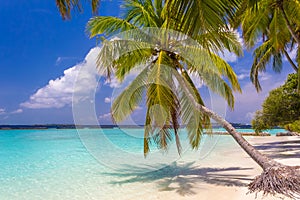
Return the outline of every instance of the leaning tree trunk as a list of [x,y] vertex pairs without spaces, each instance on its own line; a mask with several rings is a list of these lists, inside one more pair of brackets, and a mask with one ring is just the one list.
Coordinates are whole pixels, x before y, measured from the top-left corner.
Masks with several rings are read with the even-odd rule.
[[283,2],[282,0],[281,5],[279,5],[279,7],[281,11],[285,21],[288,29],[290,33],[297,43],[298,45],[299,48],[300,46],[300,39],[297,35],[295,31],[294,31],[290,22],[286,13],[284,9]]
[[[298,50],[300,47],[300,38],[296,33],[292,27],[292,26],[284,9],[283,2],[284,1],[279,2],[281,3],[279,7],[281,11],[285,21],[288,29],[290,33],[298,45]],[[300,92],[300,72],[299,67],[297,71],[298,77],[298,81],[297,90],[299,94]],[[299,63],[298,64],[299,66]]]
[[297,73],[298,72],[298,68],[293,61],[285,49],[284,51],[283,51],[287,59],[290,63],[292,67],[295,71]]
[[278,194],[282,194],[288,197],[293,198],[300,198],[300,166],[293,167],[284,165],[274,160],[269,158],[261,153],[245,140],[243,136],[235,130],[235,128],[228,122],[220,116],[202,105],[196,102],[192,95],[187,88],[186,83],[181,79],[177,79],[181,85],[184,89],[187,95],[190,100],[198,110],[204,113],[224,127],[228,132],[236,141],[241,147],[255,162],[261,166],[263,170],[262,174],[257,176],[248,186],[249,192],[261,192],[265,195],[271,194],[272,195]]
[[228,132],[245,151],[254,161],[262,167],[263,173],[255,178],[248,186],[250,192],[258,192],[262,191],[264,195],[270,194],[275,195],[276,193],[285,195],[291,198],[297,198],[296,195],[300,195],[300,166],[293,167],[291,166],[286,166],[271,159],[264,155],[258,151],[244,139],[242,135],[236,131],[234,127],[224,119],[212,111],[202,105],[198,104],[197,106],[200,111],[206,114],[224,127]]

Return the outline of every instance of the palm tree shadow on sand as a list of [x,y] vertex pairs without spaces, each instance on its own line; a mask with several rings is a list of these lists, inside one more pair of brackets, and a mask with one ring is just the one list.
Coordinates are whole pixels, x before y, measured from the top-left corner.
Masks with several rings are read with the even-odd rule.
[[262,152],[272,158],[278,159],[291,158],[300,158],[300,140],[289,140],[291,141],[286,141],[272,142],[260,144],[256,145],[255,148],[259,150],[264,151]]
[[129,165],[125,165],[124,168],[112,173],[104,173],[104,175],[118,177],[121,181],[112,181],[108,183],[112,184],[119,185],[134,183],[138,183],[153,182],[157,183],[158,191],[176,191],[180,196],[193,195],[197,193],[194,190],[195,187],[199,187],[199,184],[204,183],[216,186],[225,186],[232,187],[230,186],[244,187],[248,184],[245,184],[253,179],[245,174],[238,174],[237,171],[251,170],[254,168],[242,168],[238,167],[220,168],[206,168],[208,167],[201,168],[194,166],[194,162],[179,165],[175,162],[167,166],[159,169],[159,170],[144,172],[150,169],[148,168],[138,167]]

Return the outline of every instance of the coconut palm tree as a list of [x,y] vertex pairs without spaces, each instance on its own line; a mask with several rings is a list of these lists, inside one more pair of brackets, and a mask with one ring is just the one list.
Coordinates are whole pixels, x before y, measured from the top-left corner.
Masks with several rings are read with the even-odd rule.
[[294,193],[299,194],[300,188],[298,168],[283,165],[263,155],[252,146],[225,120],[217,114],[206,108],[199,92],[189,74],[196,74],[213,91],[223,96],[229,106],[233,108],[234,102],[232,90],[241,91],[236,76],[230,66],[217,55],[225,49],[240,54],[240,47],[235,36],[226,23],[234,14],[238,1],[222,1],[214,0],[206,1],[184,0],[180,1],[144,0],[127,0],[124,5],[125,11],[124,18],[105,16],[94,17],[90,20],[87,26],[92,38],[100,34],[107,36],[122,32],[121,35],[110,40],[103,39],[102,48],[97,61],[99,71],[109,77],[113,74],[121,81],[131,72],[136,69],[140,70],[138,75],[114,101],[111,112],[114,120],[121,121],[136,109],[145,94],[147,109],[146,113],[144,137],[144,152],[146,156],[150,150],[149,143],[153,141],[162,149],[167,149],[168,143],[173,137],[169,127],[173,128],[178,150],[180,152],[180,143],[178,135],[179,121],[186,125],[191,146],[194,148],[198,148],[203,128],[209,128],[209,118],[213,119],[222,125],[248,154],[254,160],[263,168],[264,172],[249,185],[250,191],[263,191],[267,194],[279,193],[292,197]]
[[[139,0],[129,0],[124,4],[125,14],[124,19],[108,16],[99,16],[91,19],[88,24],[88,28],[91,33],[91,37],[101,34],[110,35],[123,31],[128,31],[120,37],[126,36],[126,40],[115,39],[111,41],[104,41],[98,60],[98,68],[109,77],[113,71],[119,80],[123,80],[129,73],[140,65],[146,66],[140,74],[114,102],[112,108],[112,113],[114,120],[119,121],[123,120],[135,109],[142,99],[142,94],[146,93],[147,111],[145,122],[145,133],[144,152],[146,156],[149,151],[149,143],[153,138],[160,148],[166,149],[168,143],[171,139],[169,126],[173,127],[179,153],[180,151],[180,144],[177,132],[180,120],[186,125],[192,147],[197,148],[204,128],[210,128],[209,118],[206,114],[197,110],[186,96],[187,94],[180,85],[174,83],[183,81],[197,103],[204,106],[204,103],[189,75],[193,74],[202,79],[210,89],[224,97],[232,109],[234,104],[234,98],[231,90],[240,91],[237,78],[230,66],[216,54],[226,46],[228,50],[241,54],[241,48],[234,34],[223,23],[223,28],[219,28],[202,35],[198,34],[194,38],[202,43],[202,45],[191,44],[192,40],[179,33],[165,29],[167,18],[165,13],[163,1]],[[223,80],[222,76],[227,77],[231,87]],[[120,56],[120,50],[126,50],[124,55]],[[215,38],[215,41],[207,41],[208,38]],[[141,27],[153,27],[145,30]],[[181,54],[175,53],[180,50]]]
[[[237,12],[237,16],[234,20],[235,26],[241,25],[244,41],[248,48],[251,48],[256,45],[259,38],[263,40],[259,46],[254,51],[254,61],[251,70],[250,77],[255,86],[258,91],[261,89],[258,78],[258,72],[265,71],[268,63],[272,62],[273,70],[276,72],[280,72],[282,68],[282,57],[285,56],[295,71],[299,73],[299,78],[300,80],[299,63],[300,59],[299,55],[300,41],[300,5],[298,0],[293,0],[289,1],[285,0],[270,0],[254,1],[244,0],[241,4],[239,11]],[[288,52],[292,48],[297,48],[298,54],[296,61],[296,63],[292,60]],[[300,83],[297,88],[300,89]]]
[[[80,12],[84,11],[83,10],[82,3],[80,0],[56,0],[56,4],[63,19],[70,19],[71,17],[71,10],[76,10]],[[99,6],[100,6],[100,0],[90,0],[92,9],[92,12],[95,14],[97,14]]]

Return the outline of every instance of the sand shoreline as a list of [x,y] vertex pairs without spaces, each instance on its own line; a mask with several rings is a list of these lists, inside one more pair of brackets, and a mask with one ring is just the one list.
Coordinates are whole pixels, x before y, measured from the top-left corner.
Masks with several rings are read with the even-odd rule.
[[[250,200],[255,199],[256,194],[247,194],[247,185],[255,176],[260,174],[262,169],[237,145],[232,148],[228,148],[219,153],[214,155],[213,153],[203,160],[195,162],[181,161],[177,161],[175,166],[169,166],[167,170],[169,175],[164,177],[164,172],[157,172],[152,174],[154,177],[151,183],[145,183],[146,178],[143,175],[135,177],[137,181],[142,183],[143,188],[152,187],[156,187],[157,192],[147,195],[142,199],[161,199],[184,200],[182,199],[194,200],[198,199],[205,200]],[[264,153],[282,163],[290,165],[299,165],[300,161],[300,136],[276,137],[277,136],[261,137],[250,136],[246,139],[257,148]],[[270,200],[279,199],[283,196],[268,196],[263,199]],[[257,199],[262,199],[263,195],[258,193]],[[170,175],[169,171],[177,171]],[[131,186],[124,183],[124,187]],[[136,188],[132,191],[137,191],[140,189]],[[131,179],[126,180],[130,182]]]
[[[224,163],[214,164],[214,166],[226,169],[230,169],[230,165],[233,170],[225,170],[218,173],[220,177],[217,182],[209,183],[209,180],[199,185],[198,193],[185,198],[178,197],[173,199],[200,199],[198,198],[214,200],[223,199],[240,200],[244,199],[246,200],[255,199],[255,194],[247,194],[247,185],[253,177],[260,174],[261,170],[259,166],[251,160],[251,158],[243,152],[239,152],[240,148],[236,147],[235,148],[221,153],[231,161]],[[281,137],[271,136],[269,137],[247,137],[247,140],[262,152],[271,157],[284,164],[291,165],[300,165],[300,136]],[[275,199],[275,197],[269,196],[263,199],[271,200]],[[262,194],[258,194],[257,199],[262,199]],[[222,184],[222,178],[224,178],[224,184]],[[276,197],[280,199],[281,195]],[[204,167],[202,165],[199,170]]]

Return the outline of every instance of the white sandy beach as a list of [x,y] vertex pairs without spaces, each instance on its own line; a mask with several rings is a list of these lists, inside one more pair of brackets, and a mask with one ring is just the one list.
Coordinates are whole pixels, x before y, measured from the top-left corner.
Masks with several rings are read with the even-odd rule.
[[[183,199],[194,200],[221,200],[248,200],[255,199],[255,194],[247,194],[247,184],[257,175],[261,173],[260,167],[244,152],[237,146],[227,148],[224,146],[222,150],[217,153],[212,152],[205,158],[196,162],[192,162],[187,157],[164,169],[166,173],[160,171],[142,175],[124,177],[118,180],[116,186],[125,192],[124,196],[113,195],[112,199],[142,199],[147,200],[160,199],[185,200]],[[292,165],[300,164],[300,137],[279,137],[271,136],[269,137],[246,137],[250,144],[257,145],[260,150],[279,161],[285,164]],[[279,199],[280,197],[267,196],[263,198],[267,200]],[[262,195],[258,194],[257,199],[262,199]]]

